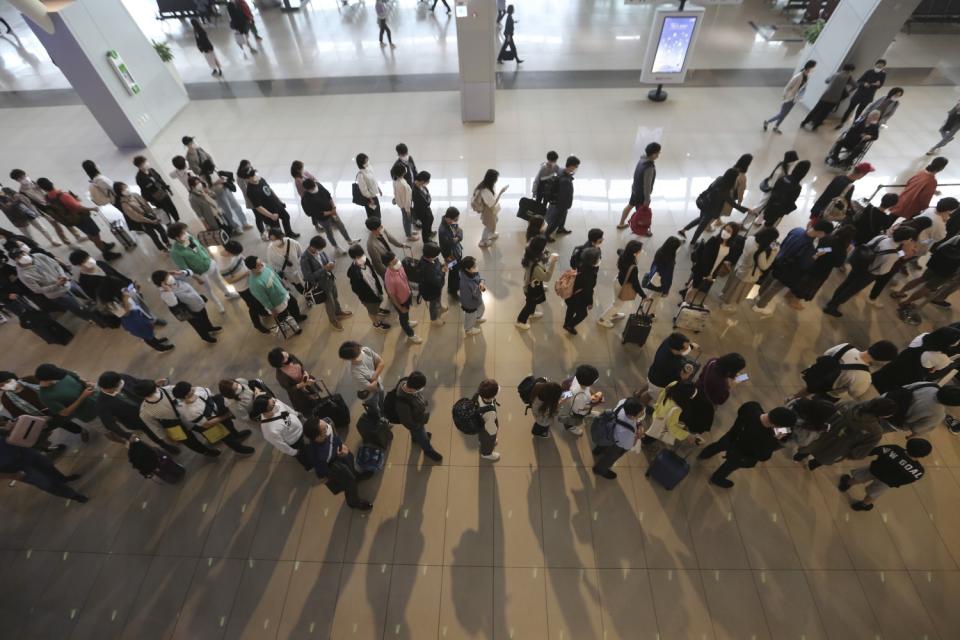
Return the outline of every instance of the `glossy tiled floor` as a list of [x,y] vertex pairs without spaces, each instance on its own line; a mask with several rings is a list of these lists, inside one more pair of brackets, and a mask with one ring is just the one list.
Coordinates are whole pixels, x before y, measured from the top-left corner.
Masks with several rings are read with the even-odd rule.
[[[256,46],[262,50],[256,56],[244,55],[236,45],[225,16],[208,29],[224,70],[224,81],[353,76],[457,73],[456,24],[439,3],[435,13],[417,0],[396,0],[389,19],[397,49],[382,49],[377,42],[378,30],[372,0],[352,0],[347,8],[335,0],[312,0],[297,12],[288,14],[271,7],[258,12],[256,20],[264,40]],[[639,70],[646,50],[653,3],[627,5],[621,0],[526,0],[518,5],[516,43],[524,61],[524,71],[561,71],[627,69]],[[803,43],[767,42],[750,24],[766,25],[787,24],[790,18],[771,8],[771,0],[743,0],[742,4],[706,8],[705,26],[690,64],[693,69],[794,68]],[[18,13],[3,2],[0,13],[13,26],[15,37],[0,35],[0,89],[16,91],[70,87]],[[175,56],[174,64],[186,82],[217,82],[196,47],[190,24],[175,19],[155,20],[157,3],[150,0],[122,0],[148,38],[169,43]],[[956,32],[933,34],[920,27],[913,33],[901,33],[886,53],[892,67],[935,68],[956,79],[956,64],[939,53],[955,45]]]
[[[176,488],[145,481],[124,462],[122,450],[99,437],[85,447],[76,441],[60,466],[86,474],[78,485],[92,497],[88,505],[69,504],[18,485],[0,490],[0,638],[492,638],[831,639],[951,639],[960,636],[960,441],[938,430],[924,481],[886,496],[872,513],[853,513],[833,486],[841,468],[808,473],[780,455],[756,469],[737,472],[735,489],[725,493],[705,483],[715,463],[695,463],[690,477],[674,492],[661,491],[644,477],[645,457],[629,455],[619,464],[617,482],[599,481],[590,473],[589,442],[562,434],[534,443],[514,386],[530,371],[558,378],[583,361],[595,364],[610,399],[640,383],[657,343],[669,332],[669,301],[646,348],[620,347],[619,336],[589,321],[575,340],[560,335],[561,304],[552,295],[543,318],[526,334],[511,325],[520,305],[522,231],[513,210],[546,148],[581,156],[570,235],[556,245],[565,258],[591,225],[608,230],[599,302],[610,303],[614,249],[628,239],[612,228],[627,195],[636,149],[655,137],[665,145],[653,204],[655,239],[645,248],[644,266],[658,243],[691,216],[695,195],[745,151],[756,155],[747,202],[756,201],[756,184],[786,148],[795,148],[816,167],[801,211],[829,176],[819,161],[830,142],[828,134],[794,133],[800,116],[792,115],[782,137],[761,134],[759,120],[777,107],[778,89],[679,89],[662,105],[647,103],[638,90],[501,92],[496,125],[463,127],[453,93],[201,102],[190,105],[150,149],[156,166],[165,168],[184,134],[193,134],[227,168],[248,156],[295,210],[287,166],[297,157],[335,191],[352,234],[361,234],[362,213],[348,203],[353,153],[369,152],[377,175],[385,180],[395,142],[406,141],[421,168],[432,171],[436,212],[452,202],[463,209],[469,251],[480,257],[490,318],[481,336],[463,339],[456,308],[443,328],[428,325],[422,306],[415,310],[425,344],[407,347],[396,331],[381,336],[357,318],[335,335],[317,311],[288,348],[350,399],[355,390],[335,352],[343,338],[357,339],[385,354],[388,383],[417,366],[428,374],[434,444],[446,456],[442,467],[424,463],[400,430],[383,473],[362,489],[376,504],[371,514],[357,514],[259,439],[253,458],[206,463],[185,452],[186,482]],[[81,332],[68,348],[49,348],[11,324],[0,326],[4,370],[26,371],[52,360],[94,378],[106,368],[214,385],[220,377],[265,375],[265,355],[277,340],[254,332],[238,304],[228,302],[222,344],[208,346],[175,321],[167,332],[179,348],[157,356],[124,333],[70,325]],[[740,402],[755,398],[770,407],[799,385],[799,370],[824,348],[848,339],[860,344],[885,336],[903,345],[920,330],[902,325],[889,309],[874,310],[854,300],[842,321],[823,317],[816,307],[760,321],[747,310],[715,314],[699,340],[708,356],[738,349],[746,358],[751,379],[718,414],[714,432],[723,434]],[[130,157],[113,149],[82,107],[6,110],[0,119],[3,174],[16,165],[82,192],[81,159],[94,158],[111,178],[132,180]],[[911,87],[897,116],[867,157],[880,169],[856,191],[867,195],[876,184],[900,181],[919,167],[955,89]],[[504,387],[499,464],[479,464],[476,445],[451,427],[447,407],[490,375]],[[480,224],[466,209],[467,192],[488,167],[498,167],[509,186],[499,243],[484,253],[475,248]],[[141,279],[164,261],[143,241],[116,266]],[[944,171],[943,181],[960,182],[960,162]],[[387,225],[399,230],[399,212],[387,206]],[[248,233],[244,244],[259,252],[260,240]],[[934,309],[928,314],[940,324],[952,317]],[[310,227],[299,213],[294,223],[305,234]],[[358,309],[345,285],[342,297]]]

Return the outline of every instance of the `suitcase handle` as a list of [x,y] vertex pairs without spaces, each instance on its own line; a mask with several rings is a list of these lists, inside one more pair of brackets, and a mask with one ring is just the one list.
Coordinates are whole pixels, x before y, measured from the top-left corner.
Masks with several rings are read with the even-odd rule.
[[[652,308],[654,300],[652,295],[647,295],[641,299],[637,309],[637,315],[649,315],[650,311]],[[646,309],[644,312],[644,306],[646,303]]]

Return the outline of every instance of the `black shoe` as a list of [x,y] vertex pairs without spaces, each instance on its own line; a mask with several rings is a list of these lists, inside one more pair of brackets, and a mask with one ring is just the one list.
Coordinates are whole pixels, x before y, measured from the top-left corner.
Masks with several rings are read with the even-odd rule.
[[67,446],[64,444],[58,444],[52,445],[42,451],[49,456],[57,456],[61,454],[67,450]]
[[427,457],[436,462],[442,462],[443,457],[440,453],[435,450],[431,450],[429,451],[425,451],[424,454]]
[[218,333],[222,331],[224,327],[220,326],[214,326],[210,328],[209,332],[212,333]]
[[793,461],[797,462],[801,462],[807,458],[809,454],[802,453],[798,453],[793,456]]
[[80,435],[82,442],[87,443],[90,441],[90,431],[87,429],[82,429]]
[[116,246],[116,243],[112,242],[105,242],[104,241],[103,246],[104,251],[108,251],[112,249]]
[[293,232],[289,233],[286,233],[287,237],[294,239],[297,239],[301,237],[301,234]]
[[161,344],[151,345],[153,349],[159,352],[167,352],[173,350],[176,346],[172,344],[167,343]]
[[810,460],[807,466],[810,471],[812,471],[822,466],[822,463],[821,463],[815,459],[811,459],[813,460]]
[[76,473],[64,477],[64,481],[67,482],[71,482],[76,480],[82,477],[82,474]]
[[601,469],[595,466],[592,469],[593,473],[601,477],[612,480],[617,478],[617,474],[609,469]]
[[578,335],[578,333],[575,328],[566,326],[562,326],[564,330],[571,335]]
[[849,474],[845,474],[841,476],[838,486],[838,489],[842,492],[848,491],[851,486],[852,476]]
[[372,510],[373,504],[369,502],[365,501],[360,501],[355,507],[351,507],[359,511],[365,512]]
[[873,509],[875,505],[865,503],[862,501],[857,501],[851,505],[851,508],[856,511],[869,511]]
[[269,334],[270,332],[270,330],[264,327],[260,326],[255,328],[260,332],[264,334]]
[[104,260],[108,261],[112,261],[121,258],[122,254],[117,253],[108,251],[104,251],[103,256]]
[[240,445],[233,449],[236,454],[241,455],[251,455],[256,452],[255,448],[247,446]]
[[167,321],[159,318],[156,318],[153,325],[161,327],[169,325]]
[[549,427],[543,427],[535,424],[531,431],[533,436],[546,439],[550,437],[550,432]]
[[209,343],[217,343],[218,341],[217,339],[211,336],[207,335],[208,336],[201,336],[201,339]]
[[303,315],[296,317],[296,321],[299,323],[303,323],[307,321],[309,316]]
[[88,502],[89,498],[85,495],[79,494],[78,495],[70,499],[78,503],[84,503]]
[[698,454],[697,459],[700,460],[705,460],[710,458],[715,454],[711,451],[705,448]]
[[570,230],[565,228],[561,228],[555,232],[565,235],[574,233]]
[[378,308],[378,314],[383,316],[387,316],[391,313],[389,309],[384,308],[380,308],[379,310]]
[[953,417],[954,416],[947,415],[944,420],[949,432],[953,435],[960,435],[960,421]]
[[836,317],[841,317],[844,315],[837,309],[829,306],[822,309],[823,313]]
[[215,458],[220,456],[222,454],[218,449],[208,448],[202,453],[206,457]]
[[716,486],[727,489],[734,487],[734,482],[726,478],[716,478],[711,476],[709,481]]
[[253,432],[250,430],[241,430],[237,432],[237,435],[238,439],[242,441],[248,439],[252,433]]

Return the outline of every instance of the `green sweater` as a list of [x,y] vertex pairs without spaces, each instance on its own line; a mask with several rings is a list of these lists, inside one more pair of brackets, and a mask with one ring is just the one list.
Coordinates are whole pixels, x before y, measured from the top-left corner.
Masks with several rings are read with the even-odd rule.
[[268,266],[264,266],[259,274],[251,271],[248,279],[249,289],[251,293],[269,312],[285,303],[289,295],[275,271]]
[[209,270],[211,263],[211,257],[207,249],[200,244],[192,235],[188,234],[189,241],[187,245],[185,246],[178,242],[173,242],[170,251],[170,256],[175,265],[182,270],[186,269],[191,271],[198,276],[204,274]]
[[[54,384],[46,387],[40,387],[38,395],[43,405],[53,413],[59,413],[76,400],[84,389],[84,385],[74,374],[70,373]],[[98,416],[96,401],[99,392],[95,392],[83,400],[71,416],[84,422],[90,422]]]

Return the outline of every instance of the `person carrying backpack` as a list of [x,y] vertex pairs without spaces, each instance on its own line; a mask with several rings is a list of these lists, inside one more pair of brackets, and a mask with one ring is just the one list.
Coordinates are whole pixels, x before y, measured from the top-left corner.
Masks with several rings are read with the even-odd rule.
[[480,444],[479,454],[481,458],[492,462],[498,461],[501,457],[500,453],[494,450],[497,444],[497,435],[499,430],[498,413],[499,404],[496,399],[500,390],[500,384],[495,379],[485,379],[480,383],[476,397],[477,411],[481,425],[478,433]]
[[559,414],[560,404],[563,394],[563,390],[561,384],[542,378],[534,378],[532,387],[526,404],[530,407],[534,422],[531,432],[535,437],[550,438],[550,427]]
[[583,250],[591,247],[601,248],[604,234],[602,229],[596,228],[591,228],[588,232],[587,242],[574,248],[571,254],[569,263],[571,269],[578,269]]
[[[571,294],[565,300],[567,308],[562,328],[570,335],[577,335],[576,325],[582,322],[588,315],[589,310],[593,308],[594,300],[594,294],[599,270],[600,250],[594,246],[584,250],[582,254],[580,267],[576,272]],[[561,284],[559,279],[557,284]]]
[[906,437],[910,439],[927,434],[943,423],[947,415],[947,407],[960,406],[960,387],[953,385],[941,386],[935,382],[920,381],[889,391],[882,396],[893,399],[898,403],[899,411],[887,421],[896,429],[908,432]]
[[437,243],[431,242],[425,242],[422,248],[422,255],[417,268],[420,280],[419,285],[419,296],[428,304],[430,320],[436,325],[444,324],[443,316],[449,308],[444,306],[441,299],[448,268],[441,256],[441,250]]
[[622,401],[612,410],[605,412],[595,419],[591,429],[595,444],[593,451],[595,463],[592,469],[593,473],[601,477],[612,480],[617,478],[617,474],[610,469],[624,454],[635,446],[642,433],[642,422],[645,415],[644,404],[638,398],[629,398]]
[[384,402],[384,417],[392,423],[402,425],[410,432],[411,440],[421,448],[425,456],[436,462],[442,462],[443,456],[433,448],[431,441],[432,434],[425,429],[430,417],[430,413],[427,402],[422,392],[427,382],[426,376],[421,371],[412,371],[408,377],[400,379],[395,388],[387,393]]
[[580,437],[583,433],[582,425],[586,417],[591,414],[593,407],[603,402],[603,392],[594,392],[591,387],[599,378],[599,371],[593,365],[579,365],[570,381],[569,388],[563,393],[559,415],[561,422],[566,430],[573,435]]
[[837,288],[823,309],[823,313],[837,317],[842,317],[839,307],[879,278],[894,269],[899,258],[912,256],[916,250],[917,232],[913,227],[901,226],[894,229],[892,236],[880,235],[868,242],[857,247],[853,252],[849,260],[851,268],[845,279]]
[[883,340],[871,344],[865,352],[848,343],[843,343],[830,348],[817,358],[816,362],[801,373],[806,386],[791,397],[800,398],[813,394],[818,394],[834,400],[846,396],[853,400],[860,400],[869,392],[872,384],[871,380],[870,365],[879,362],[888,362],[897,357],[898,349],[891,341]]
[[809,445],[800,449],[794,461],[802,461],[808,455],[812,457],[807,466],[812,471],[823,465],[831,465],[846,459],[857,460],[866,457],[879,444],[883,434],[882,420],[888,419],[895,414],[898,408],[896,402],[891,399],[882,397],[846,406],[831,423],[829,429]]
[[874,500],[891,488],[897,488],[915,482],[924,476],[924,468],[917,458],[927,457],[932,451],[932,445],[926,440],[917,438],[908,441],[905,448],[895,445],[885,445],[874,448],[869,454],[877,457],[868,466],[859,468],[841,477],[838,487],[842,492],[848,491],[852,485],[868,483],[864,499],[851,503],[851,508],[856,511],[872,511]]

